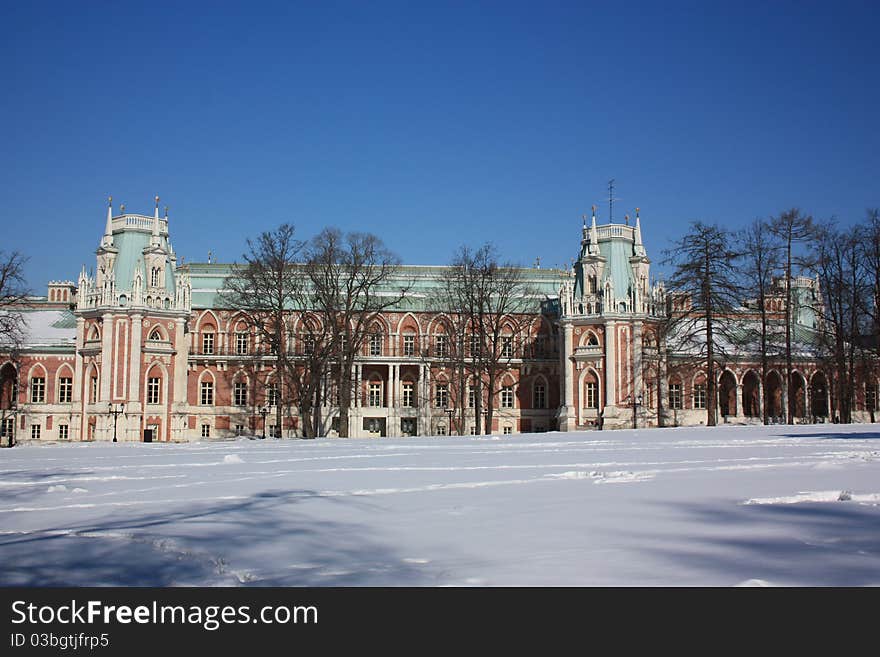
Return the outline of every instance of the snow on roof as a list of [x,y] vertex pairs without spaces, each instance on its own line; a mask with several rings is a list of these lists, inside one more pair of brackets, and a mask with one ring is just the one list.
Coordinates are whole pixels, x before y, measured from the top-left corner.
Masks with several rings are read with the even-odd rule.
[[31,310],[23,311],[28,326],[26,331],[25,348],[44,347],[74,347],[76,338],[76,317],[68,310]]

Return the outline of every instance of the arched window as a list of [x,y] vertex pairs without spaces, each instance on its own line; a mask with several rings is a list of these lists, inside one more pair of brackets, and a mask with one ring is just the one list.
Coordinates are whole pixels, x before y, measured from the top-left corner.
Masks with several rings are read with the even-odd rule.
[[155,328],[150,334],[148,340],[151,341],[162,341],[162,335],[159,329]]
[[535,382],[533,393],[533,407],[536,409],[541,409],[546,408],[546,387],[543,378]]
[[159,273],[160,271],[158,267],[153,267],[151,270],[151,274],[150,285],[153,287],[159,287]]

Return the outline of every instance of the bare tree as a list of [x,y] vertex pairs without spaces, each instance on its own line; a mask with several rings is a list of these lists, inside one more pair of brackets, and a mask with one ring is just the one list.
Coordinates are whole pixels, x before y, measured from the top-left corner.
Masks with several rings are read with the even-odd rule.
[[799,258],[795,249],[798,244],[803,242],[815,235],[815,227],[812,217],[803,215],[798,208],[792,208],[773,218],[770,224],[770,230],[780,240],[783,252],[782,261],[785,279],[785,296],[784,300],[785,318],[785,355],[786,375],[783,384],[783,393],[786,399],[785,408],[786,423],[793,423],[793,399],[789,392],[789,388],[792,376],[792,302],[791,283],[793,274],[806,264],[804,260]]
[[862,299],[871,293],[871,285],[865,275],[860,231],[853,229],[844,232],[831,223],[817,229],[817,256],[815,266],[824,298],[822,304],[817,304],[816,309],[822,312],[820,331],[824,345],[828,349],[834,377],[835,393],[834,397],[835,415],[840,422],[851,422],[854,405],[857,352],[865,326]]
[[28,259],[19,252],[13,251],[7,255],[4,251],[0,251],[0,349],[4,352],[15,350],[20,346],[24,339],[27,327],[26,319],[19,309],[26,300],[30,293],[24,278],[24,265]]
[[4,432],[8,432],[8,446],[13,447],[15,432],[13,419],[17,402],[17,390],[19,359],[20,351],[24,342],[28,326],[24,314],[19,311],[30,293],[24,277],[24,268],[27,258],[15,250],[8,254],[0,250],[0,356],[4,356],[0,363],[0,428]]
[[485,388],[486,416],[483,431],[491,433],[495,407],[494,398],[501,390],[499,383],[512,360],[521,355],[523,333],[528,331],[537,316],[536,307],[541,308],[524,279],[522,269],[507,263],[499,264],[496,248],[488,242],[475,251],[464,245],[457,251],[441,285],[448,304],[461,316],[463,348],[462,371],[472,377],[474,388],[474,411],[477,433],[481,433],[482,408]]
[[[768,298],[775,274],[779,271],[780,246],[770,229],[768,223],[760,219],[756,219],[740,235],[741,250],[743,254],[743,267],[741,271],[746,293],[756,294],[756,303],[760,318],[759,339],[761,358],[761,379],[764,396],[761,400],[763,424],[769,423],[767,398],[768,394],[766,385],[775,334],[772,330],[768,308]],[[749,343],[753,342],[753,331],[748,331],[745,336]]]
[[[247,239],[248,250],[243,256],[243,265],[234,265],[221,290],[223,305],[240,312],[248,327],[256,337],[255,351],[258,357],[274,362],[277,374],[278,402],[275,406],[276,422],[279,432],[283,426],[283,408],[291,403],[290,384],[303,378],[296,370],[297,362],[290,355],[287,342],[286,330],[288,315],[301,306],[304,278],[302,269],[297,266],[297,259],[303,251],[303,242],[295,238],[294,225],[283,224],[274,230],[264,232],[254,241]],[[299,395],[300,412],[310,413],[309,400]]]
[[669,288],[676,291],[670,313],[674,321],[673,335],[677,346],[671,350],[695,350],[705,359],[707,368],[707,426],[716,425],[717,396],[715,367],[726,348],[719,338],[725,338],[728,343],[734,342],[730,313],[738,304],[739,289],[736,283],[738,274],[736,265],[741,255],[731,247],[732,234],[719,226],[696,221],[691,223],[690,231],[667,250],[664,264],[674,266],[674,271],[668,282]]
[[309,301],[325,327],[333,331],[333,338],[328,345],[333,351],[335,378],[339,399],[339,437],[350,436],[349,412],[353,399],[353,367],[376,320],[382,312],[397,305],[407,294],[411,284],[400,281],[396,288],[391,287],[398,273],[399,259],[387,249],[381,239],[372,234],[355,232],[344,234],[336,228],[327,228],[314,238],[308,246],[305,270],[310,284]]

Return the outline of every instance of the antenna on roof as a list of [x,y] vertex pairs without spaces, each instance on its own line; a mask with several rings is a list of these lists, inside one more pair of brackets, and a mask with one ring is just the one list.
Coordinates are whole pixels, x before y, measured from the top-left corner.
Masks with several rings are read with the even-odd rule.
[[609,197],[608,195],[609,209],[609,223],[613,223],[613,205],[614,201],[623,199],[614,197],[613,193],[614,189],[615,179],[610,179],[608,183]]

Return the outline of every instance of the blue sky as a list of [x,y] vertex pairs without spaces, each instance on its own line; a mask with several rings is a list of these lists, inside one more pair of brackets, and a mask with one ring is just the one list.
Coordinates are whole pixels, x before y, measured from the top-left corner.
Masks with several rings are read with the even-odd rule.
[[494,241],[505,258],[522,264],[563,265],[578,252],[580,217],[595,202],[607,220],[607,180],[616,179],[615,221],[640,205],[645,243],[655,263],[694,218],[735,228],[796,205],[818,218],[838,217],[847,224],[863,220],[865,208],[880,206],[880,131],[877,123],[880,2],[643,3],[509,2],[131,3],[126,2],[2,3],[0,10],[0,190],[4,250],[21,249],[31,258],[26,275],[37,292],[49,279],[75,278],[83,262],[92,268],[110,194],[132,212],[151,213],[155,193],[169,206],[174,247],[188,261],[204,261],[210,248],[222,262],[240,258],[246,237],[290,221],[305,238],[327,225],[377,233],[407,264],[445,264],[458,244]]

